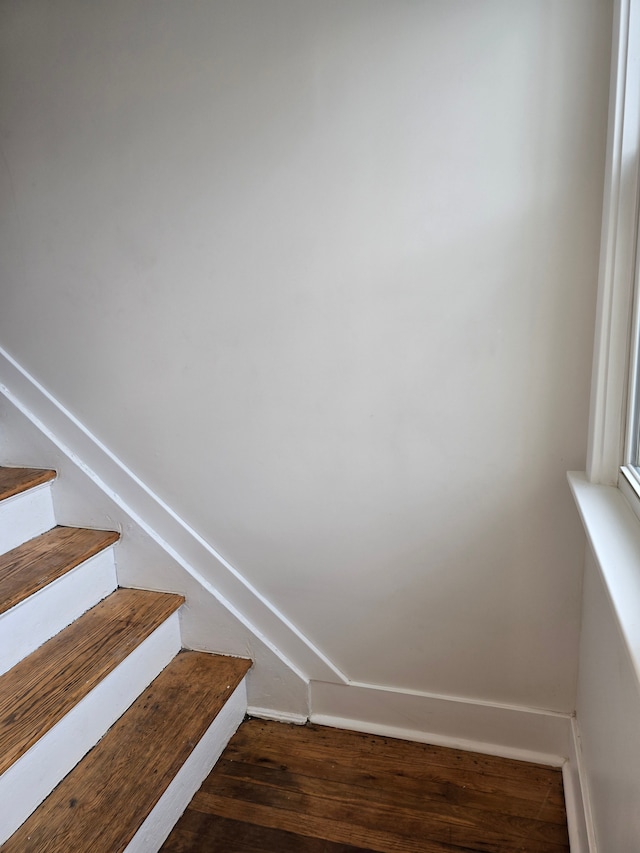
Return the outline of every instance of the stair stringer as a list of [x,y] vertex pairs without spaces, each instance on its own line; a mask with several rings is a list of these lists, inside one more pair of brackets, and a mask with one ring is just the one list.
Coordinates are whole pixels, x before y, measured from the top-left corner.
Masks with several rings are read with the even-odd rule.
[[[251,658],[255,662],[247,683],[249,712],[303,723],[309,716],[309,682],[312,678],[326,682],[347,683],[346,677],[290,623],[267,602],[206,544],[165,506],[155,506],[160,501],[0,349],[0,464],[56,468],[58,475],[53,493],[57,524],[119,530],[122,538],[116,549],[118,581],[122,586],[178,593],[187,599],[181,615],[182,644],[185,648]],[[129,490],[146,497],[150,515],[165,516],[182,539],[180,552],[154,529],[150,520],[146,520],[122,497]],[[222,583],[215,586],[204,575],[213,568]],[[106,483],[104,473],[116,468],[117,482]],[[78,451],[90,449],[91,467]],[[78,450],[69,446],[76,435]],[[231,591],[234,602],[223,593]],[[94,470],[103,466],[99,476]]]

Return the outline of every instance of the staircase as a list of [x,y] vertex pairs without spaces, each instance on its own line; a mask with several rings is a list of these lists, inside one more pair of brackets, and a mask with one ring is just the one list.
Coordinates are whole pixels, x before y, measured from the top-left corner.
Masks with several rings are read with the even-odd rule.
[[114,552],[119,537],[118,533],[56,526],[51,489],[56,475],[53,471],[0,467],[0,852],[5,853],[153,853],[158,850],[247,711],[245,679],[251,661],[181,650],[179,612],[184,600],[180,595],[118,588]]

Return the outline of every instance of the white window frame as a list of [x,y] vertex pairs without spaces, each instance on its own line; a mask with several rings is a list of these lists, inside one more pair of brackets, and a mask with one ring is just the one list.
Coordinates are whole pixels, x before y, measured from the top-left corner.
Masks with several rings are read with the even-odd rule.
[[624,420],[626,425],[622,462],[618,484],[636,512],[640,517],[640,347],[640,253],[636,247],[636,266],[633,284],[633,306],[631,330],[629,338],[628,375],[628,384]]
[[635,284],[637,277],[639,185],[640,171],[640,15],[640,0],[616,0],[614,10],[609,121],[601,246],[587,462],[587,478],[591,483],[619,486],[629,500],[636,503],[640,513],[640,479],[628,465],[632,434],[631,422],[640,410],[632,404],[636,396],[639,348],[631,345],[633,331],[639,331],[640,305],[635,310],[636,318],[632,320],[634,297],[640,290]]

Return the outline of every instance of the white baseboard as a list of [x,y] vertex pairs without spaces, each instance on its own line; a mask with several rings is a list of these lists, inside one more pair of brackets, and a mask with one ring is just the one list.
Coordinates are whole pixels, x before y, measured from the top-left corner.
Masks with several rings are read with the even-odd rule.
[[247,713],[250,717],[267,720],[270,720],[297,725],[303,725],[308,721],[308,717],[302,714],[284,712],[280,712],[269,709],[252,706],[247,707]]
[[462,749],[560,767],[568,759],[570,751],[571,717],[561,713],[481,702],[455,697],[447,697],[356,683],[346,685],[312,682],[310,686],[311,700],[311,721],[319,724]]
[[203,589],[215,598],[286,666],[304,681],[314,678],[345,683],[347,679],[332,662],[281,613],[227,562],[221,555],[181,518],[5,351],[0,347],[0,392],[68,458],[174,560],[201,584]]
[[579,726],[575,716],[571,722],[570,754],[568,760],[563,767],[563,780],[569,832],[571,853],[597,853],[597,846],[588,788],[582,755]]

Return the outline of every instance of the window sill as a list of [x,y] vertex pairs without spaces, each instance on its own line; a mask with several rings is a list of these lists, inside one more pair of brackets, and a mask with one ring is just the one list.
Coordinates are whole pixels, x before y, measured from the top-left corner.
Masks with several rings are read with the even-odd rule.
[[621,490],[614,486],[597,485],[589,482],[583,472],[569,472],[567,476],[590,544],[603,577],[606,588],[632,661],[636,676],[640,683],[640,521],[629,505]]

